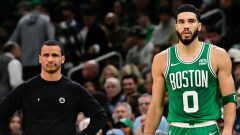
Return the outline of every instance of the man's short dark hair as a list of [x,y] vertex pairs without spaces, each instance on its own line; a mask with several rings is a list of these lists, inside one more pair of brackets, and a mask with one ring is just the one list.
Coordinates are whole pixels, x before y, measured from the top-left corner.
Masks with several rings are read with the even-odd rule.
[[70,2],[63,2],[60,7],[61,9],[61,11],[69,11],[73,13],[76,13],[76,9],[74,5]]
[[49,40],[45,42],[41,45],[41,47],[39,52],[39,56],[41,54],[41,50],[44,45],[49,46],[59,46],[61,50],[61,54],[62,56],[65,55],[64,49],[62,44],[59,42],[55,40]]
[[141,39],[145,39],[147,32],[145,29],[138,25],[137,25],[133,26],[133,27],[130,32],[131,37],[132,36],[136,36]]
[[122,78],[122,83],[123,81],[123,80],[128,79],[133,79],[133,80],[137,85],[138,81],[137,77],[133,74],[126,74],[128,75],[124,75]]
[[182,13],[183,12],[191,12],[195,14],[197,18],[198,21],[201,22],[200,16],[200,12],[194,5],[188,4],[184,4],[180,6],[179,6],[176,12],[176,16],[175,17],[177,22],[177,18],[178,14]]

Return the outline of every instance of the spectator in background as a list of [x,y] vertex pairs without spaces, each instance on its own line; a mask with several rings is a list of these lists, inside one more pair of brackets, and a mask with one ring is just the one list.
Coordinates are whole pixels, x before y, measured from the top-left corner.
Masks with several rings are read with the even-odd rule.
[[128,23],[131,23],[127,20],[129,20],[129,16],[126,12],[125,6],[125,2],[121,0],[115,0],[114,4],[113,11],[116,15],[117,16],[119,21],[118,21],[120,26],[128,27],[131,25]]
[[231,57],[233,66],[233,76],[235,84],[235,86],[236,90],[240,89],[240,44],[236,44],[234,45],[230,48],[228,52],[230,57]]
[[129,50],[126,57],[126,64],[135,64],[138,68],[142,75],[145,75],[149,66],[151,65],[151,59],[152,55],[151,54],[153,49],[153,45],[151,42],[147,42],[146,40],[146,36],[147,32],[145,29],[140,26],[134,26],[132,30],[132,35],[136,40],[136,42],[134,46],[130,49]]
[[88,60],[82,63],[82,69],[76,72],[72,76],[72,80],[73,80],[83,85],[88,86],[89,86],[87,90],[93,91],[97,90],[101,90],[100,84],[99,81],[100,67],[97,61],[93,60]]
[[87,81],[83,83],[84,88],[90,93],[95,93],[93,92],[97,91],[97,89],[95,85],[92,81]]
[[137,118],[135,120],[133,125],[134,133],[136,135],[143,135],[144,134],[144,130],[146,118],[146,114],[142,114],[141,117],[141,119],[139,123],[140,123],[140,125],[138,129],[136,131],[135,126],[135,122]]
[[[155,28],[152,37],[151,42],[153,42],[153,44],[160,44],[158,45],[167,44],[172,44],[177,42],[177,38],[175,26],[175,20],[173,16],[172,17],[172,13],[171,9],[167,8],[161,8],[163,9],[159,9],[159,23]],[[162,38],[159,38],[160,37]]]
[[18,23],[13,33],[9,39],[10,41],[14,41],[20,44],[21,46],[21,51],[22,53],[20,58],[23,65],[23,74],[24,80],[26,80],[36,75],[40,72],[40,66],[38,62],[38,57],[40,46],[43,42],[49,39],[54,39],[54,36],[55,30],[50,20],[50,17],[46,14],[42,13],[41,1],[37,0],[33,1],[32,1],[31,5],[32,9],[18,21]]
[[22,75],[22,65],[20,61],[18,60],[21,54],[20,46],[15,42],[10,42],[12,41],[8,42],[4,45],[3,50],[4,53],[0,55],[0,95],[0,100],[1,100],[6,96],[7,96],[10,91],[21,83],[23,82]]
[[133,123],[131,119],[127,118],[121,118],[115,125],[116,128],[118,128],[123,131],[124,135],[134,135],[133,128]]
[[121,81],[122,86],[123,94],[124,92],[124,97],[125,101],[127,101],[129,97],[135,93],[138,93],[138,81],[135,75],[131,74],[129,75],[124,75],[122,78],[122,83]]
[[208,27],[207,32],[208,30],[208,40],[206,40],[210,42],[208,43],[210,43],[225,49],[227,52],[231,46],[233,43],[233,42],[230,38],[229,36],[223,35],[222,34],[220,28],[214,27],[214,26],[212,27]]
[[89,60],[97,57],[104,54],[109,51],[108,42],[106,35],[106,33],[97,21],[96,16],[96,14],[92,9],[88,8],[82,13],[83,26],[78,35],[83,45],[84,51],[85,60]]
[[101,88],[103,88],[106,80],[107,79],[111,77],[113,77],[117,78],[120,82],[121,78],[120,71],[113,65],[111,64],[109,64],[105,66],[102,71],[100,78],[100,82]]
[[131,94],[127,99],[127,103],[131,106],[132,110],[132,118],[133,120],[137,117],[141,115],[140,111],[139,110],[138,99],[141,95],[141,94],[136,92],[136,93]]
[[80,26],[79,22],[76,21],[76,10],[74,5],[70,2],[62,2],[61,5],[61,13],[63,17],[64,20],[61,22],[57,30],[58,31],[56,34],[56,40],[60,41],[63,45],[64,49],[66,53],[66,61],[63,66],[63,71],[66,72],[72,67],[77,65],[84,60],[82,55],[82,45],[77,35],[78,35],[78,31],[80,30]]
[[85,62],[84,63],[82,71],[82,81],[79,83],[84,84],[86,82],[92,82],[95,86],[95,88],[100,88],[99,85],[100,87],[99,82],[99,71],[100,73],[99,65],[96,61],[92,60],[89,60]]
[[106,14],[104,22],[104,26],[106,27],[107,33],[107,38],[109,42],[110,51],[111,50],[116,51],[122,54],[123,50],[123,44],[125,40],[128,35],[130,30],[126,27],[121,26],[120,27],[118,18],[116,14],[112,12],[110,12]]
[[99,103],[100,104],[107,114],[109,116],[113,113],[109,111],[111,110],[110,109],[108,105],[108,100],[109,102],[108,98],[104,92],[100,91],[95,91],[92,93],[90,93]]
[[114,111],[112,115],[112,117],[114,121],[113,125],[117,123],[121,118],[125,118],[132,119],[132,109],[130,105],[126,102],[119,102],[121,103],[117,103],[115,107]]
[[136,65],[132,64],[127,64],[123,66],[121,70],[122,74],[122,76],[132,75],[136,77],[137,79],[137,91],[140,93],[145,93],[144,83],[145,81],[143,78],[143,77],[140,72]]
[[[145,122],[145,119],[150,103],[152,99],[152,96],[148,94],[142,94],[138,99],[138,104],[141,115],[142,116],[137,117],[134,121],[134,126],[133,124],[134,129],[133,127],[135,133],[140,131],[137,130],[142,129],[143,131],[143,127],[141,127],[141,123],[143,119]],[[160,124],[158,127],[158,131],[159,130],[166,132],[167,132],[168,128],[168,124],[167,120],[165,116],[162,116]]]
[[152,37],[153,32],[156,25],[152,23],[152,12],[148,11],[144,11],[146,12],[140,13],[138,20],[138,24],[145,29],[147,33],[146,34],[146,38],[145,36],[146,42],[149,42]]
[[104,85],[104,89],[107,97],[109,101],[109,104],[108,105],[110,109],[111,113],[115,112],[114,111],[114,107],[115,109],[116,104],[124,101],[123,96],[121,90],[121,86],[120,82],[117,78],[111,77],[107,79],[106,80],[106,81]]
[[12,116],[9,121],[9,128],[11,132],[12,135],[22,135],[22,118],[21,113],[17,111],[18,112],[15,112]]
[[123,131],[117,128],[111,128],[113,129],[109,129],[106,133],[106,135],[124,135]]
[[209,44],[210,40],[208,37],[208,30],[206,25],[202,24],[201,31],[200,29],[198,37],[199,41],[208,42]]

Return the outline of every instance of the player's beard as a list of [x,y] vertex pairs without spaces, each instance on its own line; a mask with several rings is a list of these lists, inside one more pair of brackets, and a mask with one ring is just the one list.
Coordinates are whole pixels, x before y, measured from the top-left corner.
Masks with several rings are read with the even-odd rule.
[[198,29],[196,29],[193,33],[191,38],[189,39],[184,39],[182,38],[180,33],[178,32],[180,31],[177,31],[177,35],[179,39],[183,44],[187,46],[188,45],[193,42],[193,41],[198,35]]

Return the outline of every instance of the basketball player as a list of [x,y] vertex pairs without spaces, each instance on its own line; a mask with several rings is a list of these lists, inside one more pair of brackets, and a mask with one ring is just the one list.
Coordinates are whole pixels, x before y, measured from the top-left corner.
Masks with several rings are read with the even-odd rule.
[[227,52],[223,49],[207,43],[201,42],[198,39],[198,33],[201,29],[200,16],[199,10],[192,5],[188,4],[184,4],[179,7],[176,13],[176,29],[179,40],[178,44],[156,55],[153,61],[152,67],[153,85],[152,100],[147,114],[146,125],[144,131],[144,135],[153,135],[157,128],[163,113],[164,99],[166,92],[168,92],[169,102],[168,122],[170,122],[170,126],[168,130],[168,135],[220,135],[220,132],[217,126],[216,120],[222,116],[221,109],[223,104],[225,126],[221,135],[231,135],[236,113],[236,108],[237,102],[233,79],[231,73],[231,61]]

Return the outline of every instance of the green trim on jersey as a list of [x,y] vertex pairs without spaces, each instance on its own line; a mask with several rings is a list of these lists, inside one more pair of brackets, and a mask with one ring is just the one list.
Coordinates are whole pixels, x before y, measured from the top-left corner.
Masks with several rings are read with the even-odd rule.
[[202,48],[198,56],[194,60],[187,62],[181,59],[178,53],[178,49],[177,45],[173,46],[168,49],[168,59],[167,66],[165,71],[165,75],[166,86],[169,98],[169,107],[168,122],[178,122],[197,123],[206,121],[211,120],[216,120],[220,118],[221,114],[220,93],[217,75],[213,70],[211,66],[210,58],[212,45],[202,42]]

